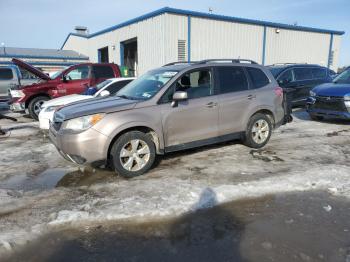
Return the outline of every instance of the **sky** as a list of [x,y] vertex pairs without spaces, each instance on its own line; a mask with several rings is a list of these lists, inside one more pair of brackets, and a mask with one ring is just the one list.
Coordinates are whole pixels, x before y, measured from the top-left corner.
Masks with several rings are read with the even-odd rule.
[[295,24],[319,28],[345,31],[342,40],[340,56],[340,66],[350,65],[350,0],[228,0],[119,0],[0,0],[0,44],[4,42],[5,46],[43,48],[60,48],[69,32],[73,32],[76,25],[87,26],[92,33],[166,6],[171,7],[196,11],[207,12],[211,8],[214,14],[218,14],[253,19],[290,24]]

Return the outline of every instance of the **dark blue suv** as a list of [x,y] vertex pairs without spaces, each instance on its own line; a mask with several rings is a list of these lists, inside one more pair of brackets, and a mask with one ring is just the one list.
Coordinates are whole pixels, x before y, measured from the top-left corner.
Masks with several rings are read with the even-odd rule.
[[294,90],[292,91],[289,99],[293,106],[305,106],[310,90],[319,84],[332,82],[332,77],[334,74],[334,72],[325,67],[317,65],[305,64],[275,64],[268,67],[280,86],[284,89]]
[[332,83],[324,84],[320,85],[316,87],[310,91],[310,96],[307,101],[307,110],[311,118],[315,120],[321,120],[325,117],[345,119],[350,119],[350,68],[349,68],[335,78]]

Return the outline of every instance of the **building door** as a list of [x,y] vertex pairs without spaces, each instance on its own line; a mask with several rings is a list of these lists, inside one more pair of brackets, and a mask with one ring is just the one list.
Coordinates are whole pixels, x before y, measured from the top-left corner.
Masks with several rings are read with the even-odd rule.
[[100,49],[98,49],[98,62],[103,63],[109,63],[109,57],[108,50],[108,46]]
[[121,43],[123,47],[121,51],[123,52],[122,65],[127,67],[129,74],[129,76],[135,76],[137,75],[138,63],[137,38],[133,38],[133,39],[128,40]]

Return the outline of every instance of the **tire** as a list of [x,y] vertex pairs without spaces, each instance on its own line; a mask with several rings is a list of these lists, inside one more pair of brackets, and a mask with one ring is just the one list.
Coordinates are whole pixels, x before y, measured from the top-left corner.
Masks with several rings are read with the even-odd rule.
[[[255,149],[261,148],[266,145],[269,140],[271,136],[272,130],[272,126],[271,119],[266,115],[261,113],[257,113],[251,117],[248,123],[247,128],[244,135],[243,141],[245,145],[252,148],[257,148]],[[267,131],[262,131],[262,130],[266,130]]]
[[41,106],[44,102],[49,100],[49,98],[45,96],[38,96],[31,100],[28,106],[29,115],[35,120],[38,120],[38,116],[40,112],[40,108]]
[[315,121],[320,121],[324,119],[322,116],[318,116],[311,114],[309,114],[310,118]]
[[[115,142],[112,147],[111,152],[113,164],[116,173],[126,178],[130,178],[142,175],[148,171],[152,166],[155,160],[156,154],[155,144],[150,137],[146,134],[142,132],[138,131],[130,131],[120,136]],[[140,149],[143,149],[142,153]],[[138,153],[141,152],[142,154]]]

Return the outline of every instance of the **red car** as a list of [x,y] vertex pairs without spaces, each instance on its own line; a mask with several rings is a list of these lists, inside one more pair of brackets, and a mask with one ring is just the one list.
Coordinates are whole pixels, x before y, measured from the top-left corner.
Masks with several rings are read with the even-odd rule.
[[8,90],[11,97],[11,104],[10,106],[12,111],[28,111],[31,117],[37,121],[41,106],[45,101],[62,96],[73,94],[78,94],[84,92],[89,86],[93,86],[109,78],[113,78],[120,77],[121,75],[118,65],[105,63],[85,63],[72,66],[58,73],[51,78],[43,72],[20,60],[16,59],[12,59],[12,62],[18,66],[30,72],[42,80],[38,83],[37,83]]

